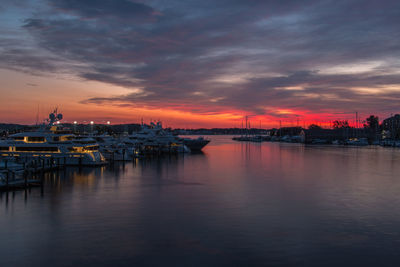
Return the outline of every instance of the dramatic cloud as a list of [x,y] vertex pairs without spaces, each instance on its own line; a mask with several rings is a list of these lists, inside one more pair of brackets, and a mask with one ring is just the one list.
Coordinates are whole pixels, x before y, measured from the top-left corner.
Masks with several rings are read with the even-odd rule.
[[[32,39],[31,46],[25,47],[18,46],[12,35],[0,39],[0,67],[34,72],[47,72],[68,71],[85,80],[97,81],[130,88],[133,93],[117,96],[111,92],[109,97],[94,96],[89,99],[82,99],[81,103],[156,108],[163,107],[203,114],[213,114],[221,112],[266,115],[278,117],[321,113],[380,112],[397,111],[400,93],[400,1],[349,0],[343,1],[181,1],[77,0],[59,0],[55,1],[38,1],[42,4],[22,20],[21,30],[27,32]],[[32,51],[36,47],[48,54],[39,57]]]
[[63,12],[70,12],[75,13],[80,16],[88,18],[105,18],[109,17],[116,18],[123,20],[135,18],[144,18],[151,17],[154,13],[154,9],[146,5],[141,3],[137,3],[127,0],[58,0],[52,0],[48,3]]

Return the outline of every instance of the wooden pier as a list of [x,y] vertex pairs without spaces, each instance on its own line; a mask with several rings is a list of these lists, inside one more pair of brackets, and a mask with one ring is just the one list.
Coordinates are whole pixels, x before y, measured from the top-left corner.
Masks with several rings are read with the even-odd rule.
[[44,172],[62,168],[65,167],[65,161],[61,158],[50,158],[36,157],[34,158],[21,159],[5,158],[0,158],[0,191],[7,191],[27,188],[35,186],[41,186],[43,181],[43,176]]

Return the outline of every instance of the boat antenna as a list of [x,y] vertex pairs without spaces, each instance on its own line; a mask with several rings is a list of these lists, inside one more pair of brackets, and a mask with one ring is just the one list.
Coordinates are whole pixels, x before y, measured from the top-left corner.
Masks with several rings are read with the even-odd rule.
[[39,103],[37,106],[36,122],[36,127],[38,125],[39,121]]

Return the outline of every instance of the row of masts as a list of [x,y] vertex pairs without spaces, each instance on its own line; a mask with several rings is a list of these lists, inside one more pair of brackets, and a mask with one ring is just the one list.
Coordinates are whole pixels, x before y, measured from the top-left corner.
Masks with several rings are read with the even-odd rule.
[[[286,126],[283,127],[301,127],[305,129],[308,126],[312,125],[316,125],[323,128],[334,128],[333,125],[335,120],[321,121],[310,121],[312,122],[301,121],[299,117],[295,121],[291,120],[288,123],[286,120]],[[358,112],[355,112],[355,119],[351,124],[351,121],[349,121],[349,125],[350,127],[358,129],[363,127],[363,126],[365,122],[360,119]],[[241,129],[248,131],[248,130],[252,129],[251,126],[251,122],[249,119],[250,115],[245,115],[243,120],[241,122]],[[276,128],[282,128],[285,121],[281,119],[277,121],[279,126]],[[259,120],[259,129],[262,129],[262,120]],[[348,121],[347,119],[337,119],[337,121]]]

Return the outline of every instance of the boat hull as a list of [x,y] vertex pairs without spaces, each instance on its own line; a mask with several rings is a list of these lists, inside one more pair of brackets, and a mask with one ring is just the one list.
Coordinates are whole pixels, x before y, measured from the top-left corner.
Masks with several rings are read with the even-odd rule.
[[184,145],[185,145],[192,151],[201,151],[210,141],[211,140],[201,139],[184,139]]

